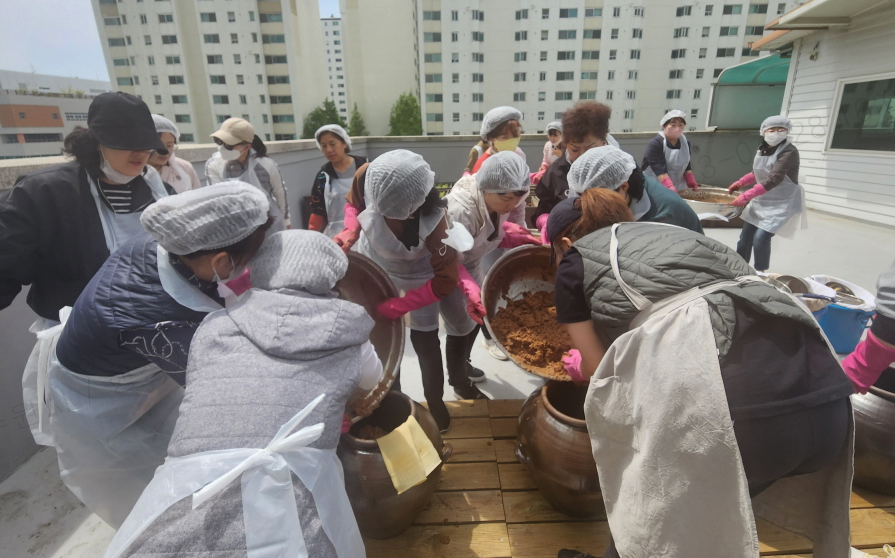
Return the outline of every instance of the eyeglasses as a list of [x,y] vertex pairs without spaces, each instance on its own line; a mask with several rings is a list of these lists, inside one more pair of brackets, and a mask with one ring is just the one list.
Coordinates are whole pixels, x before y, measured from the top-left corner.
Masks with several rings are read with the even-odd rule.
[[235,145],[230,145],[225,143],[221,140],[219,138],[215,137],[216,138],[213,138],[216,144],[220,146],[220,145],[224,146],[226,150],[232,150],[236,147],[241,146],[246,144],[248,142],[241,142]]

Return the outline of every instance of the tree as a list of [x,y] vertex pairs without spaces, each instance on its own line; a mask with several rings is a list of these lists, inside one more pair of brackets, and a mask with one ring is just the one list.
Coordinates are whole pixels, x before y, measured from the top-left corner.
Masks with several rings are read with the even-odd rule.
[[352,110],[349,120],[348,129],[348,134],[353,137],[360,136],[368,136],[369,134],[368,130],[366,129],[364,120],[358,110],[356,102]]
[[401,94],[392,108],[389,121],[390,130],[388,136],[415,136],[422,135],[423,132],[420,114],[420,106],[416,97],[410,92]]
[[322,105],[312,110],[304,120],[301,139],[313,139],[316,130],[325,125],[330,124],[338,124],[344,127],[346,124],[344,119],[339,113],[334,102],[330,98],[326,98]]

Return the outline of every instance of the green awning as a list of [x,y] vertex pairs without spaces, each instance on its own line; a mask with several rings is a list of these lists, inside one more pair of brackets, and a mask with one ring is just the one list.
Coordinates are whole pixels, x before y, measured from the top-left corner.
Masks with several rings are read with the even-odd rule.
[[722,85],[782,84],[786,84],[790,63],[790,58],[781,58],[780,54],[769,55],[752,61],[725,69],[720,75],[717,84]]

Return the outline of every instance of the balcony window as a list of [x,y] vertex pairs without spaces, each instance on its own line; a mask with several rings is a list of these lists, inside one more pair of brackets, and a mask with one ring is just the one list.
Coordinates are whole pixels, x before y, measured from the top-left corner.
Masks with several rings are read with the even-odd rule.
[[528,9],[524,9],[522,10],[516,10],[515,15],[515,19],[517,20],[528,19]]
[[161,36],[162,42],[162,44],[176,44],[178,43],[176,35],[163,35]]
[[437,103],[442,103],[443,101],[443,95],[441,94],[426,94],[426,102]]
[[441,11],[423,11],[423,21],[441,21]]
[[515,53],[514,54],[514,61],[517,62],[523,62],[527,60],[527,52],[517,52]]
[[472,102],[478,102],[480,103],[484,101],[484,94],[482,93],[472,93]]
[[229,99],[228,95],[213,95],[213,104],[229,104]]
[[262,34],[262,44],[270,44],[285,43],[285,35],[281,34]]
[[582,60],[599,60],[600,51],[596,50],[590,51],[582,51]]
[[719,35],[723,37],[724,36],[738,36],[738,27],[736,26],[728,27],[730,26],[721,26]]
[[678,28],[674,29],[673,37],[676,38],[681,38],[688,37],[689,29],[688,27],[680,27],[682,28]]
[[[282,13],[263,13],[259,15],[259,23],[266,23],[283,22],[283,18]],[[249,18],[252,19],[252,17]]]
[[601,17],[602,15],[602,8],[589,8],[585,9],[585,17]]
[[597,80],[598,78],[598,72],[596,71],[588,71],[586,72],[582,72],[581,75],[581,79],[584,80]]
[[643,30],[638,28],[634,28],[636,29],[632,29],[632,38],[635,39],[642,39],[643,37]]
[[768,14],[768,4],[749,4],[749,14]]
[[574,78],[574,72],[557,72],[556,75],[556,81],[560,81],[573,80]]
[[581,91],[579,95],[579,100],[595,100],[596,98],[596,91]]
[[562,61],[571,60],[575,60],[575,51],[559,51],[557,54],[557,60]]
[[683,70],[670,70],[669,73],[669,79],[682,79],[683,77]]
[[742,13],[742,5],[724,5],[722,14],[727,15],[737,15]]
[[427,113],[426,118],[427,122],[442,122],[443,120],[443,113]]
[[677,89],[673,90],[667,90],[666,93],[666,99],[679,99],[681,95],[681,91],[680,89]]
[[522,31],[520,32],[515,32],[515,41],[523,41],[528,40],[527,33],[527,31]]
[[203,22],[216,22],[216,14],[214,13],[200,13],[200,21]]
[[692,7],[690,6],[681,6],[676,9],[676,17],[680,17],[687,16],[691,15],[691,11]]
[[431,54],[424,54],[424,63],[438,63],[442,62],[442,57],[441,53],[435,53]]
[[204,34],[203,37],[204,43],[209,44],[215,44],[220,43],[220,39],[218,34]]
[[716,55],[718,57],[731,57],[735,56],[736,48],[718,48]]
[[442,81],[442,74],[426,74],[425,77],[425,82],[428,83],[441,83]]
[[637,80],[638,78],[638,71],[636,70],[629,70],[628,75],[628,79],[631,80]]
[[555,101],[569,101],[573,99],[573,94],[571,91],[565,92],[559,91],[555,93]]
[[517,72],[515,73],[514,74],[514,82],[522,82],[526,81],[526,73],[524,72]]
[[514,102],[524,102],[526,99],[526,93],[522,92],[521,93],[517,92],[518,93],[514,93],[513,98]]
[[571,9],[560,9],[559,14],[559,18],[577,18],[578,14],[578,9],[573,8]]

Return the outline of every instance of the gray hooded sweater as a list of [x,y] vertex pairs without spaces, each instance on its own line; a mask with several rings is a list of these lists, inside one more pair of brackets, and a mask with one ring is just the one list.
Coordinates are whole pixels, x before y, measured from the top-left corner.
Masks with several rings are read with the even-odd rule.
[[[212,450],[266,447],[280,427],[321,393],[328,395],[298,427],[324,422],[325,428],[320,438],[308,447],[334,450],[338,443],[343,412],[361,377],[361,345],[368,340],[374,322],[361,306],[331,297],[324,297],[287,289],[272,291],[251,289],[232,307],[208,314],[193,339],[187,374],[186,393],[168,450],[169,457],[179,457]],[[238,477],[214,499],[194,511],[188,497],[168,509],[131,545],[126,555],[132,557],[232,558],[246,555],[241,485]],[[310,557],[336,558],[335,550],[323,530],[311,494],[293,473],[293,481],[302,529]]]

